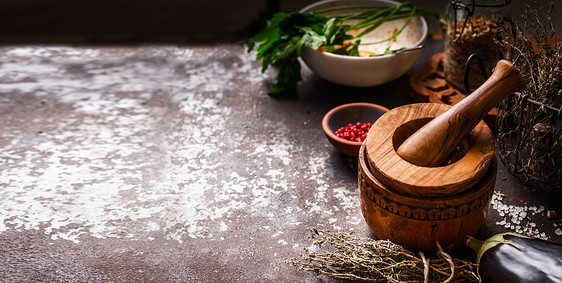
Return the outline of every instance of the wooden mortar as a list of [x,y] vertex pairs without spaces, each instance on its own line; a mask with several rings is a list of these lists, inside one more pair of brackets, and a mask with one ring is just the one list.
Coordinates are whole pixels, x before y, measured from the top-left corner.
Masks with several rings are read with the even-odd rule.
[[406,195],[426,197],[445,197],[463,192],[469,189],[484,176],[494,156],[494,139],[491,131],[484,122],[480,122],[465,138],[465,145],[461,146],[464,156],[457,161],[443,166],[426,167],[412,164],[398,155],[396,150],[402,142],[433,118],[441,115],[451,109],[449,105],[434,103],[420,103],[407,105],[392,109],[376,121],[369,132],[365,142],[368,166],[375,178],[391,188],[398,193]]
[[496,180],[497,162],[495,158],[481,181],[471,189],[455,196],[440,198],[410,196],[399,194],[376,179],[370,172],[366,163],[365,144],[362,144],[359,155],[359,170],[358,179],[360,192],[361,210],[365,220],[373,233],[380,239],[388,239],[412,251],[420,251],[431,253],[437,251],[437,241],[445,248],[458,248],[464,245],[468,235],[473,236],[478,232],[485,220]]
[[[462,101],[451,107],[443,104],[424,103],[407,105],[389,111],[373,124],[359,154],[359,184],[362,210],[365,220],[377,237],[390,240],[411,250],[431,252],[436,250],[436,240],[443,246],[459,247],[464,244],[468,235],[474,235],[483,224],[494,187],[497,170],[497,163],[494,152],[494,138],[488,126],[480,120],[502,99],[526,86],[518,70],[509,62],[503,60],[498,63],[492,76],[478,89]],[[460,148],[460,157],[451,159]]]

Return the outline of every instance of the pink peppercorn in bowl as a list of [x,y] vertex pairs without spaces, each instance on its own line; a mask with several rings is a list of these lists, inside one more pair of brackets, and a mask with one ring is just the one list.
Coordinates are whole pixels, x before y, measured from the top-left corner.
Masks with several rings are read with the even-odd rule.
[[373,123],[389,110],[382,106],[376,104],[359,102],[341,105],[329,111],[324,117],[322,123],[323,130],[330,143],[341,152],[349,156],[358,157],[360,147],[362,143],[361,135],[366,133],[370,127],[368,125]]

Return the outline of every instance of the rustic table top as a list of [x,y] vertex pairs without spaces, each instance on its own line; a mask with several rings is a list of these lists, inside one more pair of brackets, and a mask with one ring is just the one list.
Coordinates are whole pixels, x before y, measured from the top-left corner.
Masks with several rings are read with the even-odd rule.
[[[321,129],[321,118],[331,108],[349,102],[372,102],[391,108],[414,102],[409,96],[408,79],[432,55],[442,50],[441,41],[430,41],[419,60],[407,74],[390,84],[369,88],[350,88],[323,81],[304,67],[299,94],[286,97],[273,97],[266,94],[274,72],[260,73],[260,65],[241,43],[191,46],[187,45],[81,46],[62,45],[0,46],[0,251],[0,278],[9,281],[43,281],[268,282],[331,282],[329,278],[298,270],[284,262],[311,245],[307,227],[328,228],[374,238],[361,215],[357,183],[356,160],[340,154],[328,142]],[[497,196],[479,237],[526,227],[552,241],[562,243],[558,228],[544,216],[547,210],[562,211],[561,201],[548,193],[528,188],[500,164],[495,191]],[[520,224],[511,226],[510,211],[525,216]]]

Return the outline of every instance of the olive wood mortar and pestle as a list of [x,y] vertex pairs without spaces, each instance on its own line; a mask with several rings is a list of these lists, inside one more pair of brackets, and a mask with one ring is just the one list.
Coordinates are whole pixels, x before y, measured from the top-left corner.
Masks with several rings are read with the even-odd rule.
[[488,112],[506,97],[525,88],[525,82],[517,68],[507,61],[501,60],[497,64],[491,77],[475,91],[454,106],[432,103],[411,104],[392,109],[374,123],[359,153],[359,183],[362,213],[368,225],[378,238],[388,239],[413,251],[435,252],[437,240],[442,246],[456,248],[464,245],[468,235],[476,234],[484,222],[495,183],[497,168],[494,147],[494,138],[489,128],[482,120]]

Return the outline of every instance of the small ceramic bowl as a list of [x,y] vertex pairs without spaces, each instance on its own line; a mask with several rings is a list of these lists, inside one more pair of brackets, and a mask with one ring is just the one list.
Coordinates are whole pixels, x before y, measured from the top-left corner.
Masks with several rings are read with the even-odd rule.
[[[305,64],[318,76],[328,81],[342,85],[356,87],[369,87],[383,84],[395,80],[407,72],[416,61],[422,51],[421,47],[427,38],[428,29],[426,20],[421,16],[413,17],[411,21],[396,39],[391,48],[396,49],[403,47],[410,49],[410,51],[387,55],[381,55],[370,57],[360,57],[339,55],[310,48],[303,48],[301,57]],[[325,0],[310,4],[299,12],[304,13],[339,6],[380,6],[399,5],[398,1],[384,0]],[[362,37],[362,42],[376,42],[390,37],[394,31],[401,28],[405,21],[404,18],[384,23],[369,34],[369,38]],[[372,45],[364,45],[366,49],[384,50],[386,46],[384,42],[384,46]]]
[[349,156],[356,157],[358,156],[360,147],[363,142],[357,142],[346,140],[335,135],[335,133],[339,128],[347,126],[349,123],[354,124],[358,122],[372,124],[389,110],[382,106],[370,103],[351,103],[339,106],[329,111],[323,118],[322,125],[323,130],[330,143],[341,152]]

